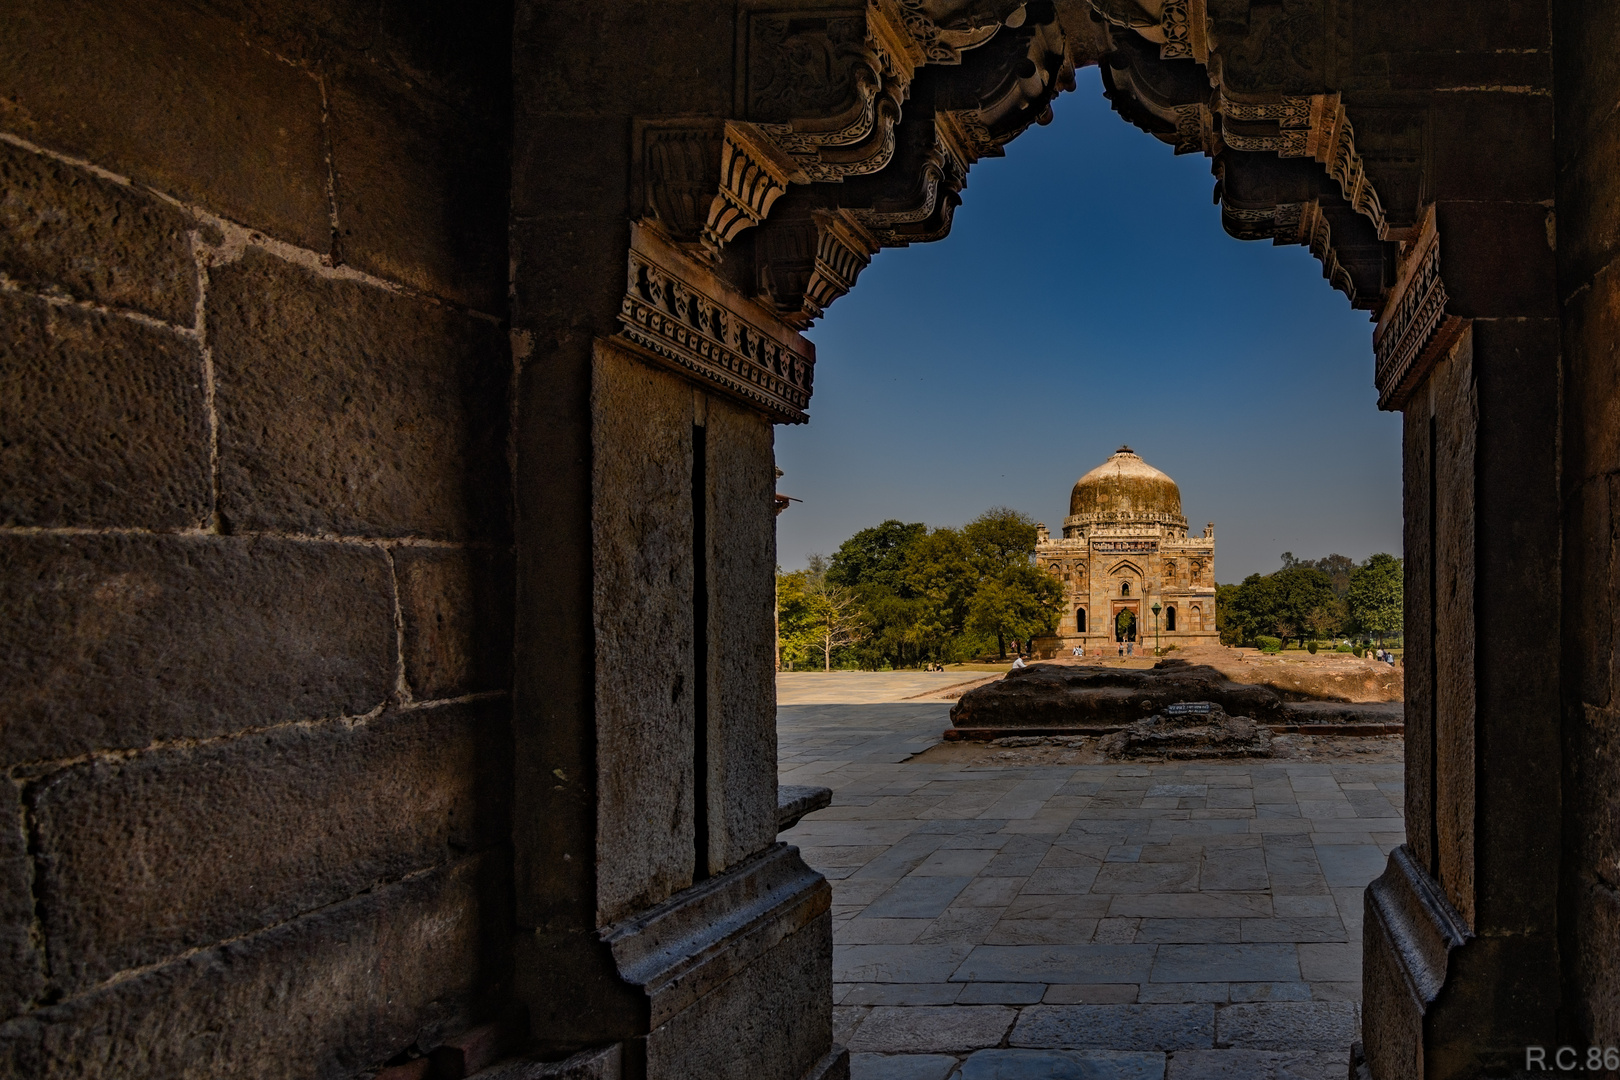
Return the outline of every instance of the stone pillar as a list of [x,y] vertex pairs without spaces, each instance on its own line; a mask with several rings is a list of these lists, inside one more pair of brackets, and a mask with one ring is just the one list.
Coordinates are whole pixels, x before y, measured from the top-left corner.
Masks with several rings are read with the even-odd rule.
[[[1560,712],[1559,345],[1549,213],[1551,108],[1542,100],[1485,106],[1476,101],[1438,125],[1434,184],[1459,194],[1432,207],[1416,239],[1404,245],[1402,266],[1376,337],[1382,404],[1403,409],[1406,494],[1407,842],[1367,892],[1364,947],[1364,1038],[1367,1061],[1377,1079],[1472,1077],[1522,1060],[1526,1044],[1551,1045],[1557,1033]],[[1464,148],[1470,108],[1517,151],[1515,168],[1481,169]]]
[[[709,207],[724,121],[732,105],[735,11],[732,3],[622,4],[520,2],[516,26],[512,225],[517,573],[515,861],[519,986],[540,1042],[560,1052],[590,1042],[622,1042],[629,1076],[792,1079],[847,1075],[847,1056],[832,1047],[830,889],[791,849],[778,843],[771,621],[775,564],[772,423],[783,418],[721,375],[767,357],[776,372],[802,365],[806,385],[813,352],[798,334],[724,282],[704,249],[671,240],[651,202],[668,217]],[[650,171],[691,183],[647,189]]]
[[1620,567],[1615,554],[1620,531],[1620,244],[1616,225],[1620,204],[1620,120],[1612,108],[1620,93],[1620,75],[1610,46],[1620,32],[1620,9],[1602,0],[1565,0],[1554,5],[1554,63],[1557,116],[1558,266],[1564,352],[1564,503],[1565,821],[1561,926],[1566,963],[1563,1043],[1580,1046],[1620,1046],[1620,745],[1620,601]]

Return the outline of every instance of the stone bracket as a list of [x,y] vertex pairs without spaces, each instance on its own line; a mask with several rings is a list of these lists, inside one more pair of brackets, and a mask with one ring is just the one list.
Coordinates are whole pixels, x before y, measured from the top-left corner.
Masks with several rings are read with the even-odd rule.
[[707,267],[688,257],[651,223],[632,223],[632,242],[629,254],[627,291],[621,303],[619,341],[633,344],[639,353],[768,414],[775,422],[803,424],[812,390],[815,357],[813,345],[775,316],[728,286]]
[[830,788],[800,785],[778,785],[777,828],[779,833],[792,828],[807,814],[826,807],[830,805],[832,793]]
[[721,140],[719,190],[712,200],[702,231],[702,243],[716,253],[745,229],[761,224],[778,198],[786,192],[789,183],[804,183],[808,178],[751,125],[728,120]]

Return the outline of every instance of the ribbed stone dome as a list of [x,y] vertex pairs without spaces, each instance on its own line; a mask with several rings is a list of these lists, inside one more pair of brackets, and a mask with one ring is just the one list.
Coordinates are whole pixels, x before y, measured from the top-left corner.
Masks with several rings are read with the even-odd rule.
[[1076,482],[1071,493],[1070,516],[1091,523],[1114,521],[1157,521],[1185,526],[1178,486],[1169,476],[1149,465],[1126,445]]

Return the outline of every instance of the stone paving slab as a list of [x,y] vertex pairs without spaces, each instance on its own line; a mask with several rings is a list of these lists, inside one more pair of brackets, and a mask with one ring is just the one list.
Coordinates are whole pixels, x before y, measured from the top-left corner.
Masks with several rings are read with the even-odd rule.
[[1095,1051],[1024,1050],[983,1050],[969,1057],[963,1065],[959,1080],[1162,1080],[1166,1060],[1162,1054]]
[[1155,1080],[1312,1080],[1343,1077],[1359,1023],[1361,892],[1402,839],[1400,763],[1259,761],[1067,766],[973,766],[906,759],[937,741],[948,720],[948,702],[784,705],[779,711],[782,780],[833,787],[834,803],[782,835],[832,880],[836,1036],[852,1048],[853,1080],[981,1080],[1000,1077],[1151,1077]]

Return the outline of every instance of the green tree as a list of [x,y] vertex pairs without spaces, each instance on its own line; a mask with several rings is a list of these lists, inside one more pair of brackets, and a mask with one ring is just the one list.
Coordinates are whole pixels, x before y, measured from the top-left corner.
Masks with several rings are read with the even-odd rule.
[[1026,641],[1034,637],[1051,633],[1057,625],[1059,606],[1063,598],[1063,586],[1054,576],[1027,564],[1009,566],[999,575],[980,582],[969,607],[967,630],[996,637],[999,656],[1006,657],[1005,643],[1008,636]]
[[1223,640],[1235,644],[1252,641],[1261,634],[1274,634],[1283,639],[1297,638],[1303,646],[1303,635],[1316,625],[1330,626],[1336,602],[1329,576],[1323,570],[1296,561],[1271,575],[1252,574],[1236,587],[1226,586],[1227,593],[1217,592],[1217,620],[1223,631]]
[[829,580],[827,559],[819,555],[811,555],[807,569],[786,574],[778,573],[777,592],[778,644],[783,664],[791,670],[794,664],[817,660],[824,671],[831,671],[836,655],[860,641],[864,628],[861,607],[854,591]]
[[792,671],[796,664],[803,664],[809,661],[811,644],[809,603],[806,591],[806,570],[784,573],[778,568],[776,593],[777,615],[777,647],[781,666]]
[[1029,566],[1034,552],[1037,536],[1035,523],[1029,516],[1006,507],[993,507],[964,526],[962,532],[971,550],[970,558],[983,580],[999,579],[1010,569]]
[[904,523],[890,518],[874,527],[861,530],[842,544],[834,554],[827,568],[828,579],[834,584],[850,587],[878,586],[899,592],[905,556],[910,546],[928,533],[927,526],[921,523]]
[[1347,598],[1350,617],[1359,631],[1374,636],[1382,646],[1384,638],[1399,633],[1403,627],[1403,561],[1387,553],[1378,553],[1369,557],[1352,575]]
[[1236,615],[1233,609],[1241,590],[1241,586],[1232,584],[1216,584],[1215,610],[1216,628],[1220,642],[1224,645],[1232,646],[1241,645],[1250,638],[1245,621]]
[[907,547],[902,571],[902,594],[920,601],[914,626],[915,639],[929,658],[944,660],[955,652],[951,642],[964,631],[969,607],[979,582],[978,572],[972,560],[972,548],[961,530],[944,527],[933,530]]

